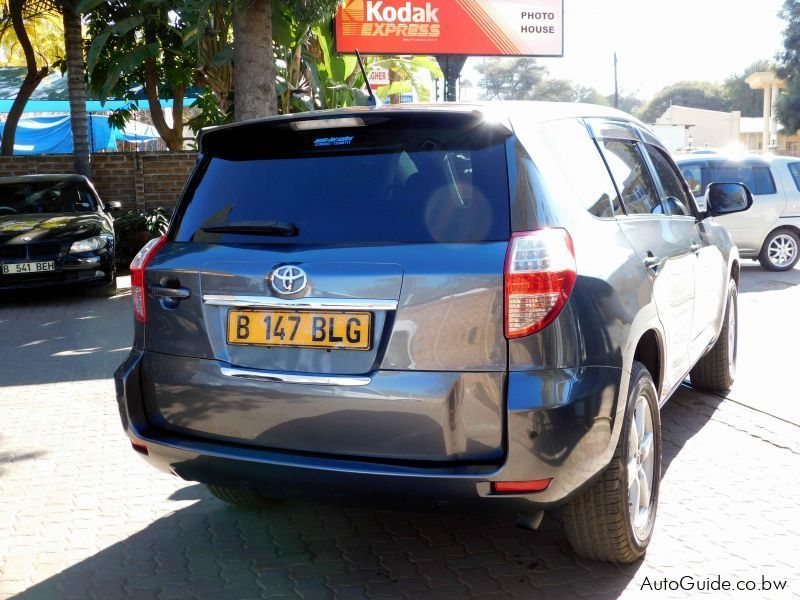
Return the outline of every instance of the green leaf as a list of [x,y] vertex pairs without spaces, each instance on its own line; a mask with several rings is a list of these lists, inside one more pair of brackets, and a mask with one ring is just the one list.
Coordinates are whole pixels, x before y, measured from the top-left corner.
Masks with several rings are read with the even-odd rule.
[[110,30],[105,30],[96,37],[95,37],[90,46],[87,57],[87,71],[91,74],[94,70],[100,57],[101,52],[112,33]]
[[211,60],[211,64],[215,66],[220,66],[230,64],[232,63],[234,51],[233,46],[229,44],[219,51]]
[[75,11],[79,14],[84,14],[90,12],[106,0],[81,0],[75,7]]
[[144,23],[144,16],[140,15],[135,15],[130,17],[124,18],[112,25],[110,29],[118,36],[123,36],[138,27]]
[[412,84],[408,81],[396,81],[388,85],[379,87],[377,90],[377,96],[382,100],[386,99],[388,96],[412,92]]

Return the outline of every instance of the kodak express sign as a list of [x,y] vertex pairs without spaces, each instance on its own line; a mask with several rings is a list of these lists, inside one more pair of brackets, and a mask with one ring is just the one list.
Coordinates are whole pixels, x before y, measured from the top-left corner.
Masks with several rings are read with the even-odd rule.
[[563,0],[344,0],[338,10],[336,18],[336,51],[349,54],[357,50],[369,54],[425,54],[563,56]]

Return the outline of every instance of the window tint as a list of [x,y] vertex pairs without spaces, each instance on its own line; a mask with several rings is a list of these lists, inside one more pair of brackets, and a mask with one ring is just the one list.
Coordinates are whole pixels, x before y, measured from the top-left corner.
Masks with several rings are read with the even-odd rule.
[[622,201],[629,214],[658,214],[663,212],[656,192],[646,166],[636,144],[632,142],[617,140],[603,140],[601,144],[610,170],[620,192],[622,196]]
[[0,205],[8,208],[10,214],[72,213],[77,212],[91,212],[97,209],[95,199],[85,184],[82,182],[68,181],[32,181],[0,184]]
[[593,215],[602,218],[608,218],[623,212],[621,208],[618,196],[608,171],[594,142],[583,124],[574,120],[548,122],[540,126],[542,137],[559,165],[583,206]]
[[755,167],[725,164],[710,164],[703,169],[703,183],[702,194],[710,183],[717,182],[740,182],[745,184],[754,195],[767,195],[776,193],[775,185],[768,167]]
[[794,162],[787,165],[794,181],[796,187],[799,192],[800,190],[800,162]]
[[699,164],[681,164],[680,169],[684,178],[687,182],[693,194],[697,197],[704,196],[704,188],[702,182],[703,175],[701,165]]
[[[325,244],[391,242],[470,242],[508,239],[510,230],[508,182],[504,140],[475,128],[460,131],[404,130],[400,133],[382,131],[379,125],[348,132],[332,130],[298,134],[287,133],[287,147],[271,146],[270,154],[251,156],[228,154],[206,157],[201,172],[192,183],[194,192],[181,203],[176,242],[263,244]],[[299,232],[294,236],[257,236],[206,230],[234,225],[255,225],[277,221],[293,225]]]
[[756,167],[753,169],[755,184],[755,195],[767,195],[776,193],[775,185],[769,168],[765,167]]
[[[647,143],[645,146],[649,156],[653,163],[658,178],[664,191],[665,196],[661,201],[669,213],[675,215],[690,216],[690,200],[679,177],[671,163],[664,155],[660,149]],[[672,198],[678,201],[665,201],[669,198]]]

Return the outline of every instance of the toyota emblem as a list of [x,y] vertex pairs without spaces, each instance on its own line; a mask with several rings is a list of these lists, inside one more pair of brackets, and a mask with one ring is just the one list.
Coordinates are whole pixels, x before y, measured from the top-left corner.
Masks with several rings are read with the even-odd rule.
[[298,267],[290,265],[286,265],[276,268],[269,278],[270,284],[272,288],[276,293],[284,295],[296,294],[304,289],[307,285],[308,281],[307,276],[304,270]]

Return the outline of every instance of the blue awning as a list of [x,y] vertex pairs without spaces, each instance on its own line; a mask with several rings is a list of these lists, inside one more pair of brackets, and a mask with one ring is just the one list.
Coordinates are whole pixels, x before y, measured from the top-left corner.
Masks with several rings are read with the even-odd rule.
[[[29,100],[24,109],[23,113],[70,113],[68,100]],[[108,100],[102,105],[100,101],[94,100],[90,100],[86,102],[87,112],[93,113],[108,112],[129,106],[129,101],[115,100]],[[13,99],[0,99],[0,113],[8,113],[13,103]],[[171,108],[173,104],[173,100],[160,100],[161,106],[165,108]],[[149,110],[149,106],[147,101],[138,101],[140,110]],[[196,98],[184,98],[184,106],[190,106],[194,104]]]
[[[73,149],[70,119],[69,115],[63,116],[47,116],[20,119],[15,136],[14,155],[30,155],[71,153]],[[92,115],[88,117],[91,125],[89,133],[90,151],[115,150],[117,140],[140,142],[158,139],[158,135],[152,127],[139,124],[135,127],[130,127],[124,132],[110,126],[106,116]],[[0,123],[0,137],[4,131],[5,123]]]

